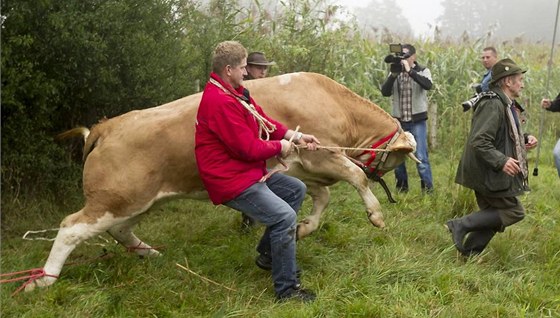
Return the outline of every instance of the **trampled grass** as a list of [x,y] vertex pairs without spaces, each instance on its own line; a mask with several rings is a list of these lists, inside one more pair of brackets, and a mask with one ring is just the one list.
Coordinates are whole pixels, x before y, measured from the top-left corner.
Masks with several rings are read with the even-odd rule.
[[[406,194],[394,194],[399,203],[390,204],[379,185],[372,188],[383,206],[388,228],[382,231],[368,224],[360,197],[348,184],[339,183],[333,187],[331,203],[317,232],[298,243],[298,262],[303,271],[303,284],[317,292],[319,298],[312,304],[275,303],[270,275],[254,266],[255,246],[263,227],[241,232],[239,214],[223,206],[215,207],[208,202],[174,201],[149,213],[134,232],[151,245],[163,247],[163,257],[141,259],[117,245],[105,234],[79,246],[71,255],[56,284],[48,288],[10,296],[21,283],[10,283],[1,285],[2,317],[556,317],[560,316],[560,227],[558,223],[560,201],[558,189],[559,180],[549,158],[541,160],[539,177],[531,177],[532,192],[522,198],[527,210],[527,218],[495,237],[481,257],[464,260],[458,256],[443,225],[448,218],[466,213],[475,208],[472,192],[453,184],[455,162],[449,162],[450,155],[434,151],[432,157],[437,190],[433,195],[421,195],[415,170],[409,168],[411,191]],[[20,236],[26,231],[56,227],[64,215],[80,207],[77,202],[58,205],[42,201],[23,204],[4,203],[2,223],[2,273],[10,272],[43,266],[52,243],[44,241],[23,241]],[[186,267],[217,285],[179,268],[176,263]],[[310,202],[308,198],[300,214],[309,213]],[[391,173],[385,178],[392,189],[395,184]],[[26,208],[26,214],[18,213],[17,208]],[[54,237],[55,232],[43,235]]]

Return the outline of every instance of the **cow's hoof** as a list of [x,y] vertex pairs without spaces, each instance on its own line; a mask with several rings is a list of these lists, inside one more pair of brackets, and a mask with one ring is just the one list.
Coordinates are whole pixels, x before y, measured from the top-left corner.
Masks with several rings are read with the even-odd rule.
[[144,245],[140,246],[129,247],[128,246],[127,251],[131,252],[135,252],[138,256],[142,258],[147,257],[155,257],[162,256],[162,254],[154,248],[142,243]]
[[137,251],[138,256],[141,258],[154,258],[162,256],[163,254],[156,250],[152,248],[146,250],[141,252],[139,251]]
[[56,280],[56,278],[52,277],[42,277],[35,280],[34,280],[25,286],[24,290],[25,292],[29,292],[33,291],[37,287],[43,288],[52,285]]
[[303,222],[298,223],[297,228],[297,240],[299,240],[309,235],[313,231],[311,223],[308,219],[305,219],[301,221]]
[[368,217],[369,221],[375,226],[381,229],[383,229],[385,228],[385,224],[382,216],[380,215],[375,215],[372,213],[368,215]]

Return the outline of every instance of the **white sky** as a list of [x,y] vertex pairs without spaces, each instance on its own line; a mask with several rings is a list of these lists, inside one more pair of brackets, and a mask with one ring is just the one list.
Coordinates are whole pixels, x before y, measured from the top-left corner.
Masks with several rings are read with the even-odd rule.
[[[435,23],[435,19],[442,13],[443,9],[440,4],[441,0],[395,0],[403,10],[403,14],[408,20],[416,36],[427,34],[430,29],[430,24],[433,29]],[[351,8],[364,7],[373,0],[331,0],[335,4],[339,4]]]

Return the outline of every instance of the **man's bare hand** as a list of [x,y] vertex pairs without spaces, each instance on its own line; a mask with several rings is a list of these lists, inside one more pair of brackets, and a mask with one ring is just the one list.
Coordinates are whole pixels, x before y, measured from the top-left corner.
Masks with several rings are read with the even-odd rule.
[[527,142],[525,145],[526,149],[529,150],[533,149],[538,145],[538,141],[536,137],[532,135],[528,135],[527,138]]
[[405,72],[410,72],[411,68],[411,67],[406,59],[402,59],[404,60],[401,60],[401,63],[404,68]]
[[281,158],[285,158],[289,156],[293,150],[292,143],[287,140],[283,139],[281,140],[280,140],[282,147],[280,156]]
[[313,135],[307,134],[303,134],[299,141],[299,144],[307,146],[307,149],[313,151],[318,149],[318,147],[317,147],[320,143],[320,141]]
[[521,169],[519,165],[519,161],[515,159],[510,157],[506,162],[502,170],[505,173],[511,176],[514,176],[521,172]]
[[550,99],[542,99],[541,104],[542,107],[546,109],[548,109],[550,107],[552,103]]

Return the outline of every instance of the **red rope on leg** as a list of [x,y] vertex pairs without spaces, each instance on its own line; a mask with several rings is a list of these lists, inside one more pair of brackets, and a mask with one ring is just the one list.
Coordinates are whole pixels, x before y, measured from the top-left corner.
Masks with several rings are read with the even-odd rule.
[[46,273],[43,268],[37,268],[18,272],[6,273],[0,274],[0,277],[8,277],[15,276],[23,274],[29,274],[18,277],[1,280],[0,279],[0,283],[6,283],[19,281],[24,280],[28,280],[24,284],[17,289],[12,295],[13,296],[20,292],[22,290],[28,285],[42,277],[49,277],[58,278],[58,276],[49,274]]
[[141,246],[143,242],[139,242],[137,246],[127,247],[126,248],[127,252],[133,252],[137,250],[154,250],[159,253],[158,249],[163,249],[166,247],[162,245],[163,246],[147,247],[139,247]]

